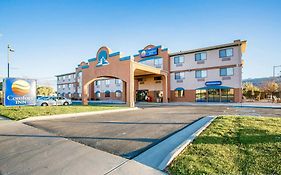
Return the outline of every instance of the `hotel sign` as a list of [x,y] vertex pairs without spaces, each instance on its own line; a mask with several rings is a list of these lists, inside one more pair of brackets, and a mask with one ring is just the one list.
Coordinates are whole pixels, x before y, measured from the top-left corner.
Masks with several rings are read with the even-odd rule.
[[158,55],[158,47],[153,47],[155,48],[152,48],[140,51],[140,55],[142,58],[151,56]]
[[36,81],[34,80],[29,79],[11,78],[6,78],[3,83],[4,101],[4,105],[7,106],[18,106],[35,105],[36,103]]
[[222,85],[222,82],[220,81],[209,81],[204,83],[206,84],[204,85],[209,86]]

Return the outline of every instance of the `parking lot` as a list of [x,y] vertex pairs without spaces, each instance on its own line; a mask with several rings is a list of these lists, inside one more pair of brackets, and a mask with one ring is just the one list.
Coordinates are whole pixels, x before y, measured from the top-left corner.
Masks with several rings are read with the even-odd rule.
[[211,115],[243,115],[266,116],[272,116],[281,117],[281,109],[244,108],[236,108],[221,106],[210,106],[206,107],[202,106],[159,106],[157,107],[148,107],[138,110],[126,112],[117,112],[109,114],[102,114],[82,117],[51,120],[27,122],[26,124],[55,134],[89,146],[101,150],[127,158],[133,158],[145,150],[159,142],[175,132],[204,116]]

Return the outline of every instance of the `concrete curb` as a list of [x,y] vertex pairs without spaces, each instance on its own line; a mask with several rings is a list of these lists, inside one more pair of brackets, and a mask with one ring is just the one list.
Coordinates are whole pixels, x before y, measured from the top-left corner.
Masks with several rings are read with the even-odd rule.
[[134,158],[134,160],[144,164],[151,167],[161,170],[164,170],[172,161],[176,156],[182,152],[184,148],[194,140],[201,132],[207,128],[216,117],[217,116],[206,116],[188,126],[171,136],[159,143],[153,147],[142,153],[138,156]]
[[119,109],[107,110],[102,111],[84,112],[79,113],[63,114],[54,115],[42,116],[37,116],[28,118],[21,120],[17,121],[20,122],[28,122],[32,121],[47,120],[61,119],[66,118],[70,118],[86,116],[92,115],[105,114],[113,113],[118,112],[123,112],[136,110],[140,110],[141,109],[136,107],[134,108]]
[[259,104],[241,103],[211,103],[199,102],[195,103],[189,102],[172,102],[168,103],[148,103],[137,103],[136,105],[140,107],[152,107],[169,106],[219,106],[226,107],[243,108],[258,108],[275,109],[281,109],[281,105],[272,104],[266,105]]

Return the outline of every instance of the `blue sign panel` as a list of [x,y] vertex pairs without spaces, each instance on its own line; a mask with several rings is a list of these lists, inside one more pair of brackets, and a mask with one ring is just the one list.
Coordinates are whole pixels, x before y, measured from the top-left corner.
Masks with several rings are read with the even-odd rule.
[[7,78],[5,79],[4,80],[3,88],[4,94],[4,105],[7,106],[18,106],[35,105],[36,103],[36,81],[34,80],[29,79],[11,78]]
[[104,50],[100,51],[100,53],[98,55],[98,62],[96,66],[98,67],[101,66],[108,65],[109,64],[107,60],[107,56],[108,58],[107,53],[105,50]]
[[208,86],[221,85],[222,85],[222,82],[220,81],[209,81],[204,83],[206,84],[204,85]]
[[158,48],[156,47],[152,48],[146,50],[142,50],[140,53],[140,55],[142,58],[151,56],[158,55]]

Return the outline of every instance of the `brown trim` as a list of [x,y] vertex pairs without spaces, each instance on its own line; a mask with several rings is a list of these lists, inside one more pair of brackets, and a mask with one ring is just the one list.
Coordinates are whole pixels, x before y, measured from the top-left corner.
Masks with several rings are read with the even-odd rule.
[[216,69],[225,68],[236,67],[240,67],[243,65],[241,64],[240,64],[237,66],[237,64],[233,64],[231,65],[216,66],[212,67],[200,68],[190,69],[180,70],[172,71],[169,73],[184,72],[188,72],[200,70],[207,70]]
[[57,85],[61,85],[70,84],[77,84],[77,82],[73,82],[71,83],[62,83],[58,84],[57,82]]
[[176,52],[169,54],[169,56],[176,56],[180,55],[189,54],[200,52],[208,51],[212,50],[223,49],[228,47],[241,46],[243,41],[239,41],[241,42],[228,43],[228,44],[219,45],[208,47],[202,48],[191,50]]
[[59,75],[55,75],[55,77],[59,77],[63,76],[76,74],[76,72],[71,72],[73,73],[68,73]]

